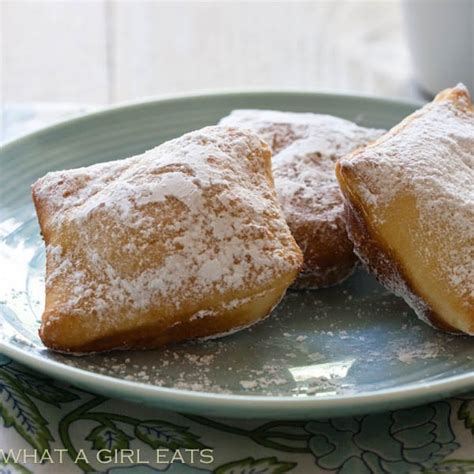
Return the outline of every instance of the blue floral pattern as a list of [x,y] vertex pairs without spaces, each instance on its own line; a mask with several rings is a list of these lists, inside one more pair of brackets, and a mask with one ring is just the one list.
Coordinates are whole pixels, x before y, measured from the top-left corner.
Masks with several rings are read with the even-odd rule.
[[321,469],[334,470],[340,473],[400,473],[418,471],[431,467],[441,461],[459,447],[450,425],[450,416],[451,408],[449,403],[443,401],[420,407],[361,417],[308,422],[306,428],[313,436],[308,443]]
[[[46,453],[59,449],[65,450],[66,454],[62,462],[69,465],[67,472],[87,472],[149,474],[164,472],[172,474],[265,474],[325,472],[344,474],[430,472],[474,472],[474,443],[473,438],[474,394],[418,407],[356,417],[308,421],[269,421],[258,424],[226,421],[153,410],[152,415],[142,416],[134,413],[139,407],[107,399],[52,381],[21,366],[2,356],[0,360],[0,416],[4,425],[0,432],[3,452],[14,448]],[[213,455],[212,462],[204,463],[202,459],[158,465],[153,462],[153,453],[159,449],[172,452],[208,449]],[[12,473],[48,472],[48,459],[42,464],[35,462],[22,463],[15,459],[2,459],[0,453],[0,474]],[[109,465],[114,454],[126,451],[144,452],[146,464],[140,461]]]

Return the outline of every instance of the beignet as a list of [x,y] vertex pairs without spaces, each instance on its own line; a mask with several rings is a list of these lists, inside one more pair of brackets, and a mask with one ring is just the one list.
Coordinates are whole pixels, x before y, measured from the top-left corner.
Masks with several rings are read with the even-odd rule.
[[302,255],[292,236],[278,205],[271,174],[271,151],[263,141],[251,132],[225,127],[207,127],[163,144],[139,156],[77,169],[49,173],[32,186],[33,197],[46,247],[46,302],[39,336],[47,347],[55,350],[78,353],[124,348],[151,348],[186,339],[216,336],[248,326],[268,315],[297,275],[302,263]]
[[304,265],[294,287],[301,288],[317,288],[335,285],[351,275],[357,262],[357,258],[354,254],[352,244],[348,238],[345,226],[342,198],[335,174],[335,163],[337,159],[380,136],[383,131],[361,127],[347,120],[321,114],[283,112],[267,110],[237,110],[221,120],[221,124],[248,128],[259,134],[272,147],[273,157],[272,164],[276,190],[288,224],[304,255]]
[[421,319],[444,330],[474,334],[474,110],[466,87],[460,86],[440,92],[434,101],[408,117],[373,144],[339,161],[337,168],[337,174],[346,202],[346,219],[350,236],[361,259],[386,287],[405,299]]

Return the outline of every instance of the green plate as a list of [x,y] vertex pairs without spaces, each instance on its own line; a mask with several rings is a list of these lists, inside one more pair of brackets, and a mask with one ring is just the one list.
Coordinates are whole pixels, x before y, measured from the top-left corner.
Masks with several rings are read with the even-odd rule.
[[474,340],[465,337],[443,334],[421,323],[403,301],[387,292],[370,276],[360,270],[341,286],[319,291],[289,292],[270,319],[252,328],[219,340],[181,344],[162,350],[143,352],[119,352],[78,358],[52,353],[43,347],[37,335],[44,298],[44,251],[30,197],[30,184],[48,171],[81,166],[134,155],[185,132],[215,123],[234,108],[266,108],[334,114],[368,126],[391,127],[416,108],[414,104],[360,97],[310,93],[245,92],[182,97],[119,107],[60,124],[12,142],[2,149],[0,181],[0,228],[3,232],[0,242],[0,351],[27,365],[92,391],[185,412],[224,416],[299,418],[357,414],[426,402],[474,388]]

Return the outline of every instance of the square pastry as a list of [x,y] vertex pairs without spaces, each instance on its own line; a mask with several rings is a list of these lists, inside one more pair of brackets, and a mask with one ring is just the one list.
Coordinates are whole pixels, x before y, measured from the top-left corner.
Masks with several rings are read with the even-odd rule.
[[139,156],[77,169],[49,173],[33,185],[32,193],[46,247],[46,302],[40,333],[45,346],[55,350],[78,353],[123,348],[151,348],[186,339],[218,336],[251,325],[269,314],[298,274],[302,261],[302,255],[292,236],[279,207],[273,185],[270,148],[252,132],[225,127],[207,127],[163,144]]
[[343,201],[335,173],[336,161],[348,153],[371,142],[382,135],[385,130],[366,128],[341,118],[322,114],[286,112],[270,110],[241,109],[236,110],[221,120],[220,124],[247,128],[255,132],[269,144],[273,153],[272,166],[277,194],[288,224],[304,255],[304,265],[293,287],[314,289],[336,285],[352,274],[358,260],[353,251],[353,245],[347,234],[343,208]]

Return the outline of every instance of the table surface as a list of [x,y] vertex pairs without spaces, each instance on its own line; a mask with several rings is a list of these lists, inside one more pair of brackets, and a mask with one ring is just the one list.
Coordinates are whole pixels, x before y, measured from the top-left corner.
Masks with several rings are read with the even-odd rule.
[[[0,355],[0,418],[4,419],[0,432],[0,472],[68,473],[91,472],[150,474],[154,472],[236,474],[337,472],[343,473],[474,472],[474,393],[410,409],[349,418],[287,422],[276,419],[263,421],[212,419],[157,410],[99,396],[49,379]],[[86,112],[91,109],[83,106],[54,105],[41,107],[25,106],[5,108],[3,115],[2,141],[52,122]],[[131,457],[100,457],[100,449],[110,449]],[[10,462],[2,464],[2,451],[11,450]],[[140,427],[146,427],[148,435],[144,436]],[[214,457],[212,463],[201,462],[211,459],[205,455]],[[169,463],[173,453],[176,461]],[[199,454],[198,449],[210,449]],[[157,464],[157,453],[161,456]]]

